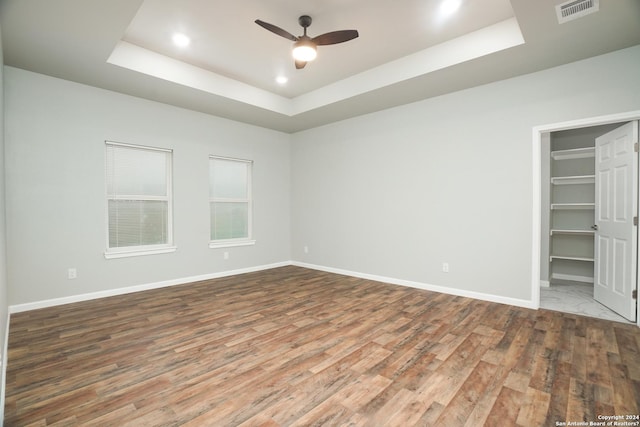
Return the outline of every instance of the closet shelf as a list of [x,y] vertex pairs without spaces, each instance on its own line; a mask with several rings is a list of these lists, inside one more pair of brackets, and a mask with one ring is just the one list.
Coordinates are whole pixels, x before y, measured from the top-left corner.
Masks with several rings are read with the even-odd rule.
[[595,147],[586,147],[584,148],[572,149],[555,151],[551,152],[551,157],[555,160],[565,160],[586,158],[595,157]]
[[595,184],[595,175],[585,175],[581,176],[577,176],[555,177],[551,178],[551,183],[554,185],[566,185],[589,184]]
[[574,282],[578,282],[594,284],[594,277],[590,276],[585,276],[568,274],[558,273],[551,273],[551,279],[562,280],[566,280]]
[[595,203],[556,203],[551,205],[551,209],[554,210],[595,210]]
[[585,230],[573,229],[551,229],[550,231],[550,235],[560,234],[567,235],[595,235],[595,231],[593,230],[589,230],[583,229]]
[[551,255],[550,258],[550,262],[553,262],[554,259],[563,260],[583,261],[586,262],[594,262],[594,258],[592,257],[586,257],[567,255]]
[[548,179],[549,226],[545,240],[548,245],[545,258],[548,262],[548,269],[545,273],[550,281],[593,282],[593,273],[595,265],[594,249],[596,232],[590,228],[594,223],[596,206],[595,199],[595,164],[596,154],[593,140],[583,136],[573,136],[572,144],[583,144],[580,148],[561,149],[567,147],[561,138],[557,139],[552,135],[550,142],[551,153],[548,159],[549,172]]

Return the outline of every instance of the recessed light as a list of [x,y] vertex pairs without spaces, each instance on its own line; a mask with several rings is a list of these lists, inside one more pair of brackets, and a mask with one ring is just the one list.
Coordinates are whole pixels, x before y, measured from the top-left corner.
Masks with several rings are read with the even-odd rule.
[[182,33],[175,33],[172,38],[173,41],[176,46],[181,47],[187,47],[190,43],[190,38],[184,34]]
[[276,78],[276,82],[279,84],[283,85],[287,83],[288,82],[288,78],[284,76],[279,76]]
[[462,1],[460,0],[443,0],[440,6],[440,10],[443,15],[450,15],[454,13],[460,8]]

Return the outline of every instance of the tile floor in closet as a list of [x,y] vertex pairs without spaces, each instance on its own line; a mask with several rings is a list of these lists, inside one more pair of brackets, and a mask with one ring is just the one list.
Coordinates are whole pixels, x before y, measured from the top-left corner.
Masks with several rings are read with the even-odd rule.
[[593,285],[589,284],[553,284],[549,287],[542,287],[540,297],[540,307],[552,310],[582,315],[621,322],[630,323],[630,322],[593,299]]

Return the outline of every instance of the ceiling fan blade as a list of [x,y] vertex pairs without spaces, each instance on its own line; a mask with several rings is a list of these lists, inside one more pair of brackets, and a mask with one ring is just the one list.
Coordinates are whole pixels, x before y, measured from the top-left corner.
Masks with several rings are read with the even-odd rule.
[[348,41],[357,38],[359,35],[357,30],[342,30],[340,31],[336,31],[323,34],[316,37],[312,38],[312,41],[318,45],[327,45],[336,44]]
[[301,61],[295,60],[295,65],[296,69],[301,69],[305,67],[307,63],[306,61]]
[[292,41],[297,41],[298,38],[285,30],[274,25],[260,20],[255,20],[255,23],[277,35],[283,37]]

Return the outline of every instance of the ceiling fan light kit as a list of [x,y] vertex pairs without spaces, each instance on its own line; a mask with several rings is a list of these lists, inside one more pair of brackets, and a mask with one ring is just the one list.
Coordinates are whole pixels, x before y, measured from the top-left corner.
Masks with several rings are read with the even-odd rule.
[[317,57],[317,53],[316,46],[310,39],[300,39],[294,43],[294,46],[292,51],[292,55],[295,60],[307,62],[312,61]]
[[304,31],[302,36],[297,37],[279,27],[257,19],[255,23],[275,34],[294,42],[292,53],[295,63],[296,69],[303,69],[307,62],[313,61],[317,55],[317,46],[342,43],[358,37],[359,35],[357,30],[344,30],[331,32],[312,38],[307,35],[307,28],[311,25],[312,19],[309,15],[301,15],[298,20],[299,24],[303,27]]

